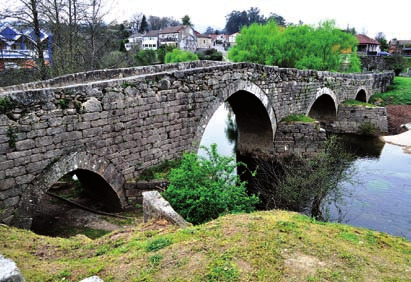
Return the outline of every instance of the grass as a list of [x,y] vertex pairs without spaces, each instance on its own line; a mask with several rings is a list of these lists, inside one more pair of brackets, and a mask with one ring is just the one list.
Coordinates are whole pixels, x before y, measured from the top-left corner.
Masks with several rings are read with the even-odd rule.
[[404,239],[365,229],[333,223],[318,222],[308,217],[286,211],[267,211],[248,214],[227,215],[203,225],[180,229],[170,226],[155,230],[147,230],[148,224],[142,224],[133,228],[116,231],[93,240],[83,236],[76,236],[68,239],[40,236],[28,231],[0,225],[0,243],[1,253],[6,257],[14,260],[27,281],[68,281],[77,281],[96,274],[105,281],[411,281],[411,243]]
[[315,120],[303,114],[293,114],[288,116],[287,116],[281,119],[281,122],[291,123],[292,122],[305,122],[310,123],[315,122]]
[[377,104],[382,106],[391,105],[411,105],[411,78],[407,77],[395,77],[393,84],[388,87],[386,92],[374,94],[372,97],[370,97],[369,103]]

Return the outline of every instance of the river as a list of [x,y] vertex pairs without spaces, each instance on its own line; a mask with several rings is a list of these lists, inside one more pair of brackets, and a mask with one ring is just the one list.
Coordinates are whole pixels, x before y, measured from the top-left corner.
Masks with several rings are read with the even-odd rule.
[[[394,145],[382,143],[375,139],[347,136],[345,139],[352,148],[356,148],[356,159],[352,164],[356,170],[354,177],[350,182],[341,183],[343,196],[338,203],[332,202],[326,202],[324,207],[328,212],[329,220],[367,228],[406,238],[411,241],[411,154],[405,152],[402,147]],[[225,155],[233,155],[234,143],[228,140],[225,133],[227,126],[227,120],[228,110],[222,105],[216,112],[211,119],[202,138],[201,145],[208,146],[213,143],[217,143],[219,153]],[[205,154],[200,150],[199,155]]]

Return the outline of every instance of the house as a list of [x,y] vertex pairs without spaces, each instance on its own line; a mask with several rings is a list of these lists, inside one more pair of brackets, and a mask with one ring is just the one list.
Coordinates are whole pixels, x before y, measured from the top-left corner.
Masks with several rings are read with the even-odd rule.
[[211,37],[213,41],[213,45],[223,44],[224,45],[229,42],[229,35],[223,34],[210,34],[209,36]]
[[228,41],[230,45],[230,46],[234,46],[236,43],[236,38],[240,33],[239,32],[229,35],[229,37]]
[[[36,37],[34,31],[29,29],[22,32],[7,24],[0,27],[0,71],[9,68],[31,68],[35,66],[35,60],[38,56],[36,46]],[[40,40],[43,45],[44,52],[43,54],[46,64],[51,64],[51,38],[46,32],[42,31]]]
[[357,34],[356,36],[359,42],[358,44],[357,53],[360,55],[374,56],[377,55],[380,51],[380,43],[376,40],[371,38],[366,35],[362,34]]
[[158,39],[160,47],[162,45],[174,46],[181,49],[190,51],[194,53],[197,49],[197,37],[194,30],[191,26],[186,26],[183,25],[179,26],[168,27],[159,31]]
[[197,49],[207,49],[211,48],[213,44],[212,40],[213,39],[208,36],[203,34],[196,32],[197,42]]
[[158,30],[154,30],[147,33],[142,36],[142,44],[141,46],[143,50],[149,50],[147,49],[153,50],[157,50],[159,45],[159,38],[158,40],[159,35],[159,31]]
[[389,42],[390,49],[389,47],[389,52],[392,53],[397,53],[402,55],[403,56],[411,56],[411,40],[398,40],[395,38]]
[[128,39],[128,43],[125,44],[125,47],[127,51],[132,50],[130,49],[136,48],[140,49],[142,47],[143,37],[145,35],[140,33],[136,32],[138,33],[133,33]]

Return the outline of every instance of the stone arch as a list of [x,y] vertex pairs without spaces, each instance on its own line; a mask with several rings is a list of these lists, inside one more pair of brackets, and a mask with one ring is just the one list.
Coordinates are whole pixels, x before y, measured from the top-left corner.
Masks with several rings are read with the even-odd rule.
[[366,89],[362,87],[360,87],[357,91],[357,93],[355,97],[355,100],[366,103],[368,100],[368,93]]
[[315,119],[321,122],[331,122],[336,120],[337,111],[338,107],[337,97],[336,96],[331,89],[327,88],[321,88],[316,94],[313,100],[309,106],[307,110],[306,115]]
[[238,149],[242,155],[261,155],[272,154],[274,138],[277,125],[277,118],[271,102],[265,93],[258,86],[251,82],[242,80],[237,80],[223,89],[216,89],[214,96],[218,98],[211,104],[205,112],[199,124],[200,128],[197,132],[196,141],[200,140],[209,121],[214,113],[222,103],[228,101],[236,116],[239,133]]
[[56,182],[63,176],[67,174],[76,174],[85,189],[92,197],[101,201],[112,211],[120,211],[126,204],[126,200],[123,188],[125,180],[121,173],[117,169],[114,165],[104,158],[85,152],[75,152],[62,157],[55,161],[50,162],[48,166],[35,178],[28,188],[26,192],[23,193],[19,208],[17,213],[15,225],[22,228],[30,228],[34,211],[36,206],[40,201],[44,193]]

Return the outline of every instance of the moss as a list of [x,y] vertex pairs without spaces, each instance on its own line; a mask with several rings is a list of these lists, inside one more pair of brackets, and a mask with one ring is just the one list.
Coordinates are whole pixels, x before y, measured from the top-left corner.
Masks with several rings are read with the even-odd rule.
[[293,114],[286,117],[282,118],[280,122],[290,123],[295,122],[303,122],[310,123],[315,122],[315,120],[303,114]]

